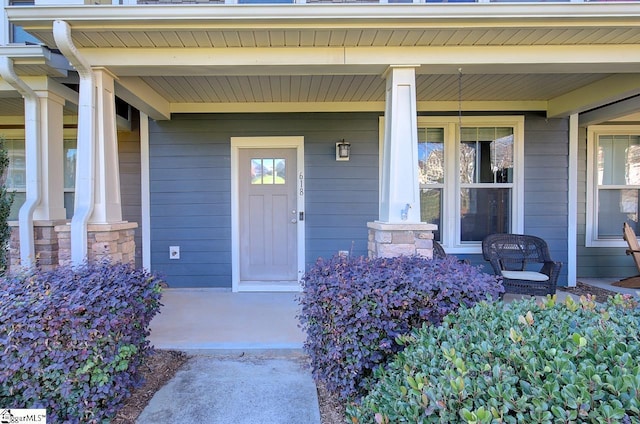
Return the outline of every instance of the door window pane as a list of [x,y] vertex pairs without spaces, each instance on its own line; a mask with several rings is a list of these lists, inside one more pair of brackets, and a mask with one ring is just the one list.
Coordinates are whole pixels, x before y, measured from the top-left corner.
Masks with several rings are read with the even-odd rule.
[[479,242],[483,240],[485,236],[494,233],[509,233],[511,228],[511,188],[463,188],[460,192],[460,216],[461,238],[461,242]]
[[262,184],[266,185],[281,184],[286,184],[286,164],[285,159],[263,158],[252,158],[250,168],[251,176],[251,184]]

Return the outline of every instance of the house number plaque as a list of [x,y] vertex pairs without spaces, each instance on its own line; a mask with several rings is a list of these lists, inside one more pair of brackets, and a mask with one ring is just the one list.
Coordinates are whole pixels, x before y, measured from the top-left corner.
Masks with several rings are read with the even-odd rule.
[[299,174],[300,185],[299,192],[300,196],[302,196],[304,195],[303,180],[304,178],[302,173]]

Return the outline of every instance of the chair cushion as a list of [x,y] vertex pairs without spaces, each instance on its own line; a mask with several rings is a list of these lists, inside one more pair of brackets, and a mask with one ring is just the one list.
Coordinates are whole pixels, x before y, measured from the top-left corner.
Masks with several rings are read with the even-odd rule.
[[546,275],[538,272],[530,271],[511,271],[503,270],[501,272],[503,277],[510,279],[519,280],[538,281],[542,282],[543,281],[548,281],[549,277]]

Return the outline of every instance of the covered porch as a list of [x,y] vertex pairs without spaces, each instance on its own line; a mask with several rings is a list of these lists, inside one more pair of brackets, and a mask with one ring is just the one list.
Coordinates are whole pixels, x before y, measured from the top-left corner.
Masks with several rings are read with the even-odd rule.
[[[152,320],[150,341],[156,348],[192,351],[213,349],[218,350],[248,350],[301,349],[306,336],[298,326],[299,307],[296,293],[233,293],[229,290],[203,289],[165,289],[162,300],[163,306],[160,313]],[[637,295],[637,290],[613,286],[611,279],[580,279],[586,284],[615,292],[633,295]],[[521,295],[505,294],[504,301],[509,302],[526,296]],[[558,301],[564,301],[568,293],[560,289],[557,292]]]
[[[258,133],[259,129],[247,128],[256,115],[301,113],[334,114],[370,113],[380,115],[377,158],[369,152],[357,166],[377,159],[378,185],[378,211],[369,222],[371,242],[384,244],[394,239],[393,229],[412,231],[412,237],[402,233],[402,247],[428,255],[430,234],[423,234],[424,192],[451,191],[436,200],[443,243],[448,253],[478,256],[480,231],[471,230],[470,241],[462,234],[473,226],[460,217],[464,212],[474,211],[475,204],[458,199],[459,192],[498,188],[511,209],[502,218],[510,232],[532,232],[554,241],[555,256],[565,263],[564,284],[576,282],[583,211],[579,163],[586,125],[621,120],[638,123],[640,84],[637,73],[640,32],[635,24],[640,8],[635,3],[481,4],[240,5],[120,6],[115,5],[13,6],[6,9],[10,20],[52,48],[57,47],[78,73],[58,80],[78,86],[78,165],[73,218],[68,228],[71,261],[79,262],[94,250],[87,242],[91,225],[104,226],[108,232],[133,229],[138,224],[142,229],[142,265],[150,269],[185,269],[212,252],[182,250],[182,257],[170,258],[170,238],[196,229],[178,219],[180,214],[152,218],[151,209],[182,201],[188,195],[173,188],[174,197],[153,187],[177,181],[153,180],[153,147],[186,170],[201,153],[201,137],[189,145],[197,152],[188,157],[182,149],[183,129],[192,115],[209,122],[208,116],[227,116],[230,122],[242,115],[244,131]],[[462,128],[489,125],[496,129],[512,125],[519,142],[512,152],[519,165],[498,179],[451,182],[461,164],[455,153],[439,160],[450,168],[446,178],[419,175],[421,153],[416,146],[430,143],[417,129],[437,128],[453,143],[460,143]],[[140,181],[140,222],[123,223],[117,151],[115,96],[139,111]],[[215,265],[234,288],[242,252],[234,226],[237,219],[234,182],[225,180],[231,190],[214,194],[232,199],[218,207],[232,214],[221,217],[227,226],[217,232],[225,262]],[[24,265],[35,259],[35,252],[22,246],[33,237],[31,220],[39,216],[28,207],[20,219],[20,259]],[[234,168],[224,168],[233,158],[233,143],[216,145],[216,167],[233,177]],[[31,159],[27,168],[35,185],[49,156]],[[132,248],[129,240],[121,243],[111,234],[98,236],[103,246]],[[33,129],[63,125],[58,115],[27,127]],[[305,245],[298,261],[298,274],[314,259]],[[49,190],[58,203],[64,192],[58,186]],[[360,187],[344,185],[346,200]],[[293,134],[298,115],[292,115],[287,131]],[[309,212],[307,197],[296,212]],[[308,166],[315,171],[327,163],[319,161]],[[387,246],[374,246],[367,250],[379,252]],[[166,171],[160,160],[156,174]],[[340,221],[338,212],[326,221]],[[59,177],[59,170],[52,169],[49,175]],[[535,190],[536,184],[554,191]],[[312,159],[325,153],[309,152]],[[412,253],[394,248],[391,253]]]

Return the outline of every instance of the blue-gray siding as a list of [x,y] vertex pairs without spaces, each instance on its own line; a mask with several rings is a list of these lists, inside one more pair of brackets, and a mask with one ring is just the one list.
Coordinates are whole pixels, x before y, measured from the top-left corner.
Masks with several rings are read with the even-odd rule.
[[[172,286],[186,286],[231,287],[230,138],[236,136],[305,136],[306,233],[306,265],[312,264],[318,257],[331,256],[339,250],[348,250],[357,255],[366,254],[367,234],[366,223],[378,218],[378,113],[302,113],[298,114],[264,114],[174,115],[171,121],[151,122],[150,129],[152,267],[164,274]],[[567,247],[568,121],[563,119],[547,120],[543,114],[527,113],[525,119],[525,233],[537,235],[548,240],[553,258],[567,263]],[[351,161],[335,162],[335,142],[344,138],[352,143]],[[181,260],[169,260],[168,247],[177,244],[181,247]],[[466,255],[475,264],[484,264],[481,255]],[[566,284],[566,266],[559,280],[560,285]]]
[[525,194],[524,199],[524,233],[541,237],[547,241],[553,259],[564,263],[558,285],[567,285],[568,240],[567,236],[568,216],[568,119],[547,119],[543,114],[529,113],[525,114],[524,177]]
[[[577,277],[592,277],[616,279],[637,275],[638,271],[631,256],[626,256],[624,247],[611,248],[585,247],[586,233],[586,200],[587,180],[586,176],[587,170],[587,133],[586,128],[580,128],[579,139],[578,164],[578,197],[577,230]],[[622,237],[622,221],[620,223],[620,237]]]
[[137,223],[138,227],[135,231],[134,239],[135,243],[135,263],[137,267],[142,267],[142,250],[141,187],[140,136],[136,121],[135,123],[136,127],[131,131],[118,131],[118,147],[120,178],[122,214],[124,220]]
[[[231,287],[231,253],[230,138],[240,136],[305,136],[306,236],[306,260],[311,265],[319,256],[329,256],[340,250],[352,250],[356,255],[366,254],[367,232],[366,223],[378,217],[378,114],[373,113],[273,114],[174,115],[171,121],[150,123],[151,233],[151,257],[153,269],[163,273],[171,286],[210,287]],[[335,142],[344,138],[352,143],[351,161],[335,162]],[[177,244],[181,247],[181,260],[169,260],[168,247]]]

